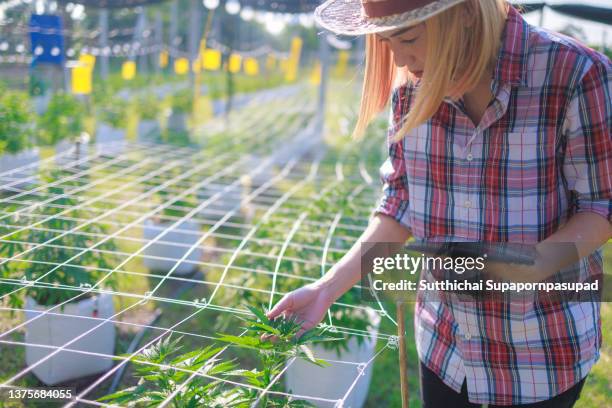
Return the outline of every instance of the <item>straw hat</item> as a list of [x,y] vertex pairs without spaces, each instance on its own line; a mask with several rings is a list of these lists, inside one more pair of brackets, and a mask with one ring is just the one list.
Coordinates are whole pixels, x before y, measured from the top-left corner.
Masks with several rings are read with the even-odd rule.
[[380,32],[402,28],[417,24],[432,16],[466,0],[328,0],[315,9],[315,19],[323,27],[337,34],[352,35],[360,35]]

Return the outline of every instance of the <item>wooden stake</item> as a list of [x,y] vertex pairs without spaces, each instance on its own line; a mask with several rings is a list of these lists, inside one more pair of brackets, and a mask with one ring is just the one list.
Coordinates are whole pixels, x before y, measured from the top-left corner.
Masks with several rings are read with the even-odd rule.
[[407,371],[407,360],[405,328],[405,307],[403,302],[397,302],[396,307],[397,312],[398,330],[397,334],[399,339],[399,362],[400,374],[401,388],[402,408],[409,408],[408,372]]

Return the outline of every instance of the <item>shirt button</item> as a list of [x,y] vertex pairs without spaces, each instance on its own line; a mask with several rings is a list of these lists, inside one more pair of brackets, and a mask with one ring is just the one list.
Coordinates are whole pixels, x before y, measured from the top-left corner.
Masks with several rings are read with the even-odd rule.
[[468,333],[467,332],[464,336],[466,340],[470,340],[471,339],[471,335]]
[[472,161],[473,159],[473,155],[470,153],[469,153],[466,158],[468,162],[469,161]]
[[464,205],[466,208],[470,208],[471,206],[471,201],[467,200],[466,200],[464,204]]

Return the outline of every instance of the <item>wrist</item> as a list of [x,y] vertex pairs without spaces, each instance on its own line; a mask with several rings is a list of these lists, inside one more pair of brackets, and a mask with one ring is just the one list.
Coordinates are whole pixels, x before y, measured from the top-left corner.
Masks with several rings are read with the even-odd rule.
[[328,274],[313,283],[313,284],[321,294],[321,295],[325,302],[329,305],[333,304],[344,292],[340,286],[337,278],[332,277],[328,276]]
[[535,267],[537,272],[547,278],[555,274],[565,266],[578,260],[577,251],[574,243],[550,242],[542,241],[535,246]]

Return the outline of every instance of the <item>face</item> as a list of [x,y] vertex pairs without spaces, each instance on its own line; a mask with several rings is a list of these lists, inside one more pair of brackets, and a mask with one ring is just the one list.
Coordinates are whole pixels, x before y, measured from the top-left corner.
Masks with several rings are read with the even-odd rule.
[[425,24],[423,23],[414,26],[376,34],[379,39],[389,45],[392,51],[395,63],[399,67],[405,67],[413,74],[417,77],[421,77],[425,62],[426,54],[426,44],[427,44]]

